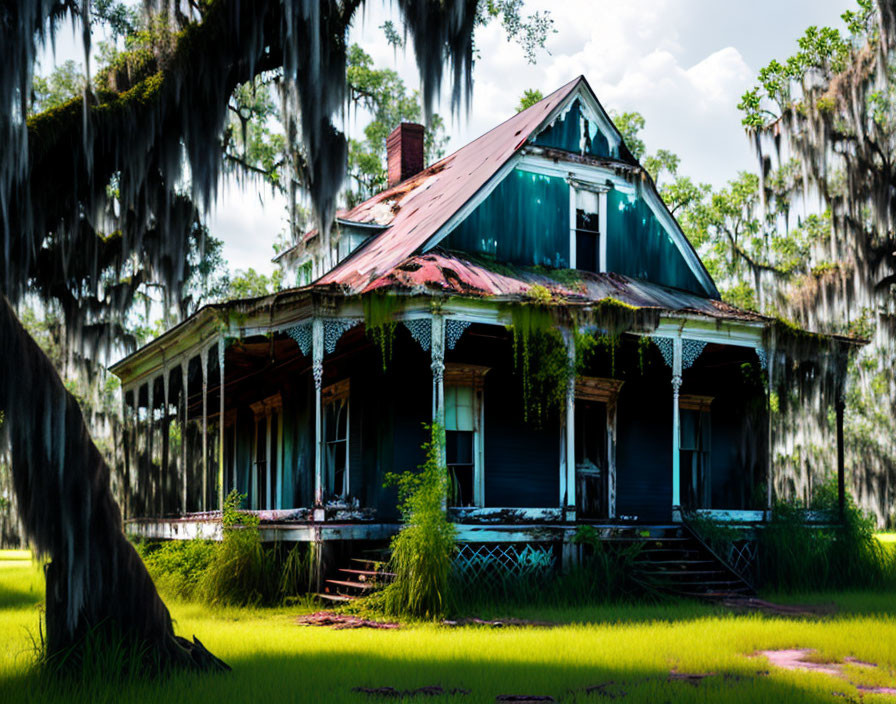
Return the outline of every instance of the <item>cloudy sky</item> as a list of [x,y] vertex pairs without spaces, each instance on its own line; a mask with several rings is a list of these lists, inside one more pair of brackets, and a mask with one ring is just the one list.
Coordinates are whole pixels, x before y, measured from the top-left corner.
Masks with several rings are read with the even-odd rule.
[[[757,71],[772,58],[783,58],[794,52],[796,40],[810,24],[842,26],[839,15],[853,4],[850,0],[754,0],[750,3],[716,0],[526,0],[526,11],[550,10],[556,30],[533,66],[527,63],[520,46],[508,42],[498,22],[479,30],[475,40],[481,56],[474,69],[474,90],[470,114],[449,119],[449,153],[511,116],[524,90],[535,87],[546,94],[583,73],[607,110],[640,112],[648,123],[643,134],[649,152],[666,147],[682,157],[681,170],[694,178],[720,187],[740,170],[754,167],[753,157],[742,130],[736,106],[742,93],[752,85]],[[283,227],[284,204],[267,190],[224,184],[210,219],[211,233],[225,241],[225,255],[233,268],[271,271],[272,242]],[[386,42],[379,26],[394,15],[390,3],[369,0],[365,16],[352,33],[351,40],[360,43],[379,66],[396,68],[410,87],[419,85],[412,53],[396,52]],[[445,100],[440,111],[447,116],[450,104]],[[66,54],[64,38],[59,53]]]

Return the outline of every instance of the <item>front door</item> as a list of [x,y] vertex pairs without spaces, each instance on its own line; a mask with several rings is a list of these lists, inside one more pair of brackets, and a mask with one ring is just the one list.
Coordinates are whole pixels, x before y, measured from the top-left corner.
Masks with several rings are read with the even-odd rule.
[[606,403],[588,400],[577,400],[575,406],[576,515],[580,518],[589,519],[608,518],[608,458],[607,435],[607,412]]

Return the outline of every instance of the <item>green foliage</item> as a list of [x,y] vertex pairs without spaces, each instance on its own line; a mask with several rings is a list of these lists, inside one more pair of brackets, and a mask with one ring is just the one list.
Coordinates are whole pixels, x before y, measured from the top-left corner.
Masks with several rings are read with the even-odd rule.
[[672,152],[664,149],[659,149],[656,154],[645,157],[644,162],[644,167],[653,179],[655,183],[659,184],[661,175],[665,172],[674,177],[677,175],[680,158]]
[[531,64],[535,64],[537,49],[544,48],[549,35],[558,32],[553,27],[553,20],[548,11],[537,11],[525,18],[521,12],[524,4],[524,0],[481,0],[477,7],[476,25],[483,25],[496,18],[500,20],[508,39],[516,41],[523,49],[526,59]]
[[142,544],[140,553],[157,587],[169,594],[173,594],[180,598],[191,599],[198,596],[198,589],[203,576],[214,559],[217,547],[214,542],[198,539],[184,541],[178,540],[167,541],[152,545]]
[[697,515],[692,515],[687,518],[690,526],[699,537],[719,556],[723,556],[727,554],[730,543],[743,538],[743,531],[724,522],[715,520],[709,517]]
[[593,526],[579,525],[572,539],[573,543],[582,547],[582,564],[568,575],[567,579],[571,582],[570,587],[577,585],[577,593],[570,594],[570,603],[599,603],[641,600],[649,600],[657,597],[658,593],[651,585],[636,577],[636,562],[642,548],[639,544],[625,545],[618,545],[602,540],[598,532]]
[[611,111],[610,115],[615,125],[621,134],[626,145],[634,157],[639,160],[645,155],[645,144],[639,135],[641,130],[643,130],[646,124],[644,117],[639,112],[628,112],[618,113]]
[[745,114],[741,121],[748,129],[755,130],[766,128],[787,111],[802,108],[807,97],[804,91],[807,85],[824,86],[836,75],[844,71],[854,50],[870,41],[876,41],[875,9],[871,0],[857,0],[858,10],[848,10],[841,15],[850,36],[844,36],[837,28],[810,26],[797,41],[798,51],[783,61],[773,60],[759,71],[756,85],[744,94],[737,108]]
[[282,132],[275,129],[280,113],[274,94],[275,76],[263,75],[237,87],[229,100],[229,118],[224,131],[223,140],[225,164],[231,169],[252,177],[260,178],[275,188],[285,189],[283,167],[286,162],[285,155],[287,149],[286,138]]
[[572,540],[582,556],[579,564],[563,572],[558,571],[555,564],[547,564],[534,554],[520,553],[520,563],[511,571],[498,564],[491,569],[478,570],[475,579],[456,572],[452,576],[451,614],[477,613],[516,606],[543,609],[578,607],[585,605],[612,604],[650,601],[658,597],[658,592],[650,585],[636,578],[636,561],[641,549],[639,545],[617,545],[601,540],[598,531],[591,525],[582,525],[577,528]]
[[523,419],[539,428],[560,409],[565,401],[567,384],[574,370],[562,335],[555,323],[552,310],[543,299],[543,293],[533,289],[533,302],[514,305],[510,310],[512,323],[514,369],[521,379]]
[[544,97],[543,93],[537,89],[526,89],[520,99],[520,101],[516,109],[516,112],[520,112],[528,108],[542,100]]
[[202,599],[210,604],[241,605],[269,603],[275,600],[278,584],[275,561],[271,552],[264,549],[261,540],[258,517],[240,512],[238,508],[245,497],[234,490],[225,499],[222,521],[224,530],[223,539],[207,569],[202,576],[198,589]]
[[397,324],[395,314],[402,306],[402,301],[398,296],[388,293],[372,293],[363,297],[362,301],[364,313],[365,333],[376,344],[380,351],[383,371],[386,371],[388,363],[391,359],[395,329]]
[[283,287],[283,271],[279,269],[275,270],[270,276],[260,273],[250,267],[248,270],[237,270],[227,283],[225,296],[227,300],[261,297],[275,293]]
[[[348,204],[354,204],[384,189],[387,181],[386,164],[386,137],[402,122],[421,122],[422,110],[418,91],[409,91],[395,70],[375,68],[372,58],[358,45],[354,44],[348,50],[346,75],[349,92],[349,101],[354,108],[360,108],[371,114],[371,121],[364,127],[364,140],[349,139],[348,176],[356,185],[347,195]],[[438,115],[432,115],[424,136],[424,160],[427,165],[443,157],[447,138],[444,132],[444,119]]]
[[30,110],[31,114],[40,113],[50,109],[57,108],[82,95],[86,82],[81,66],[72,60],[68,60],[54,68],[47,77],[36,76],[33,80]]
[[[831,478],[815,490],[812,502],[808,507],[798,500],[777,501],[773,508],[771,521],[760,532],[760,575],[765,586],[781,591],[793,592],[823,589],[892,588],[896,583],[896,554],[886,550],[875,537],[873,520],[862,512],[848,491],[843,519],[839,520],[836,476]],[[819,523],[814,524],[807,521],[806,508],[816,513]]]
[[391,541],[392,554],[389,565],[396,579],[382,591],[381,598],[384,609],[389,614],[414,618],[435,619],[444,614],[455,543],[455,527],[447,520],[446,510],[448,479],[443,460],[444,431],[439,425],[427,426],[431,438],[422,446],[427,458],[416,472],[388,473],[385,484],[397,486],[399,502],[405,525]]
[[722,297],[724,301],[744,310],[758,311],[755,288],[745,281],[741,281],[721,291]]

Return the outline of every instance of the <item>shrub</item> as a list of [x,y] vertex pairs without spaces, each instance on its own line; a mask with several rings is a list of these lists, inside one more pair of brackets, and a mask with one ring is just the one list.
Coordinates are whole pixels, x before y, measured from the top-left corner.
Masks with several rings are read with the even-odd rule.
[[455,528],[447,519],[446,510],[448,479],[446,469],[442,463],[442,428],[435,424],[428,426],[430,438],[423,446],[427,458],[417,472],[391,473],[386,476],[387,485],[398,486],[399,504],[405,523],[401,531],[392,539],[390,569],[395,575],[395,579],[382,593],[381,602],[387,613],[398,616],[433,619],[444,613],[455,544]]
[[200,581],[214,558],[217,547],[213,542],[199,539],[185,541],[175,540],[163,542],[154,547],[144,546],[140,552],[154,581],[160,589],[175,596],[188,599],[194,597]]
[[839,516],[836,478],[832,478],[816,490],[812,504],[808,508],[817,513],[824,522],[816,524],[808,523],[805,507],[799,500],[779,501],[774,505],[770,522],[760,533],[760,573],[763,585],[781,591],[806,591],[811,590],[886,586],[896,584],[896,559],[874,538],[874,520],[864,514],[847,492],[843,521]]

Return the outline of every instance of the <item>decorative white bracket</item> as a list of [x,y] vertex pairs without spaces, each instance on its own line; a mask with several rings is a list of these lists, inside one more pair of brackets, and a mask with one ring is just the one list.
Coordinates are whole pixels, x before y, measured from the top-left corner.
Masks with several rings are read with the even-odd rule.
[[432,342],[432,321],[430,317],[426,317],[400,321],[407,328],[413,338],[420,346],[423,351],[430,351]]
[[676,338],[652,336],[651,338],[659,349],[665,362],[670,368],[674,368],[674,347],[676,341],[680,342],[681,348],[681,369],[686,370],[692,366],[705,348],[708,342],[686,338]]
[[450,318],[445,321],[445,343],[448,350],[454,350],[456,345],[467,328],[472,324],[469,321]]
[[312,344],[312,321],[308,320],[298,324],[295,326],[286,330],[286,334],[294,340],[298,345],[303,356],[308,357],[311,350]]
[[326,354],[332,354],[335,350],[337,344],[342,335],[349,330],[364,322],[359,318],[330,318],[323,321],[323,341]]

